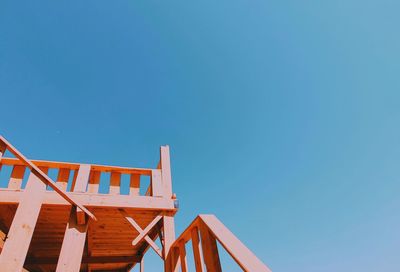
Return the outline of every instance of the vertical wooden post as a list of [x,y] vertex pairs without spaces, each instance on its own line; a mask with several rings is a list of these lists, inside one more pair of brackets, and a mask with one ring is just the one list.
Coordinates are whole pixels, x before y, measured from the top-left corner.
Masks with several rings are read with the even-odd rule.
[[117,195],[120,194],[120,186],[121,174],[117,172],[111,172],[110,181],[110,188],[109,193],[113,195]]
[[179,244],[179,254],[181,266],[182,272],[187,272],[188,270],[186,254],[185,243],[186,242],[182,241]]
[[[164,198],[172,199],[172,183],[171,174],[170,157],[169,146],[162,146],[160,150],[160,159],[163,190]],[[171,246],[175,240],[175,233],[174,216],[163,216],[164,245],[163,249],[164,259],[167,259]],[[165,271],[170,271],[170,265],[166,261],[165,267]]]
[[[79,272],[81,264],[85,243],[86,236],[88,225],[88,221],[87,217],[84,224],[78,224],[78,212],[77,207],[73,206],[71,209],[69,221],[67,225],[59,258],[57,265],[56,272]],[[76,181],[72,189],[75,192],[85,192],[87,187],[90,173],[90,165],[80,165],[79,171],[77,175]]]
[[140,272],[144,272],[144,256],[143,256],[140,262]]
[[26,167],[21,165],[14,165],[9,182],[8,188],[10,189],[17,190],[21,189],[22,182],[25,172]]
[[40,181],[32,172],[28,179],[28,183],[18,207],[6,239],[5,243],[0,256],[0,263],[1,271],[22,271],[24,263],[29,247],[41,207],[43,195],[46,189],[45,184]]
[[196,272],[203,272],[203,262],[202,251],[200,245],[200,241],[199,237],[198,228],[196,227],[191,231],[192,245],[194,257],[194,260],[195,264]]
[[155,197],[163,197],[164,195],[163,185],[162,182],[161,172],[159,169],[156,169],[152,170],[151,180],[152,192],[152,196]]
[[222,272],[222,270],[220,262],[216,240],[207,228],[207,226],[203,223],[201,223],[200,226],[201,240],[204,257],[204,260],[207,271],[220,272]]
[[130,177],[130,190],[129,195],[133,196],[137,196],[139,195],[140,187],[140,175],[138,174],[131,174]]

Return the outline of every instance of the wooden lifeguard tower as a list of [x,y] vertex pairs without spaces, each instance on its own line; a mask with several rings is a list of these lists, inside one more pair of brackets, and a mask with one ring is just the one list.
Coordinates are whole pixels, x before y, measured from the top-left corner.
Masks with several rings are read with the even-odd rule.
[[[189,270],[186,255],[190,251],[193,255],[195,271],[222,271],[217,244],[220,243],[243,271],[266,272],[271,271],[247,248],[213,215],[199,215],[179,237],[175,238],[174,216],[178,209],[177,200],[172,190],[169,149],[168,145],[160,148],[160,160],[156,168],[134,168],[88,164],[33,160],[27,158],[4,138],[0,135],[0,245],[0,272],[41,271],[45,272],[112,271],[129,271],[136,265],[140,265],[140,271],[144,271],[143,257],[148,250],[154,250],[164,263],[164,272],[180,271],[185,272]],[[144,177],[148,177],[148,183],[143,190]],[[192,247],[187,249],[187,241],[191,241]],[[7,149],[13,156],[4,156]]]

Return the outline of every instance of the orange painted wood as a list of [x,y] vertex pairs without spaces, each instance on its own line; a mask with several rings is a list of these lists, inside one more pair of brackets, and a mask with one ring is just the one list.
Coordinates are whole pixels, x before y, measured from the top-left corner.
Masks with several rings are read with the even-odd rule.
[[9,182],[8,188],[16,190],[21,189],[22,182],[25,172],[26,167],[25,166],[21,166],[17,165],[13,167],[13,168]]
[[203,253],[204,260],[207,271],[222,272],[218,250],[216,240],[213,236],[209,231],[207,225],[203,223],[204,224],[200,224],[201,241]]
[[56,184],[64,191],[66,191],[70,175],[70,169],[64,168],[60,168],[58,174]]
[[117,172],[111,172],[110,183],[110,188],[109,193],[113,195],[117,195],[120,194],[120,186],[121,174]]
[[193,248],[194,261],[196,270],[196,272],[203,272],[203,256],[201,247],[200,242],[199,236],[198,229],[197,227],[194,227],[191,231],[192,248]]
[[91,171],[89,179],[88,189],[88,193],[98,193],[99,191],[99,185],[101,173],[100,171]]
[[72,199],[55,184],[55,182],[39,169],[39,167],[34,164],[29,160],[2,136],[0,136],[0,144],[2,145],[6,145],[8,150],[16,157],[25,165],[30,168],[32,173],[36,175],[42,182],[49,186],[61,196],[66,200],[73,205],[78,207],[82,210],[91,218],[95,220],[96,220],[95,216],[83,206],[76,202]]
[[33,174],[31,173],[28,179],[27,185],[20,203],[19,204],[8,234],[8,238],[5,243],[0,256],[0,266],[2,271],[21,271],[25,260],[39,214],[42,203],[42,196],[46,189],[45,185]]
[[182,272],[186,272],[188,271],[187,260],[186,254],[185,243],[186,242],[182,241],[179,244],[179,254]]
[[136,174],[131,174],[130,177],[130,190],[129,195],[135,196],[139,195],[140,185],[140,175]]
[[244,271],[251,271],[270,272],[271,270],[254,255],[240,240],[213,215],[200,215],[199,217],[202,221],[208,228],[210,232],[214,235],[225,249],[239,265]]

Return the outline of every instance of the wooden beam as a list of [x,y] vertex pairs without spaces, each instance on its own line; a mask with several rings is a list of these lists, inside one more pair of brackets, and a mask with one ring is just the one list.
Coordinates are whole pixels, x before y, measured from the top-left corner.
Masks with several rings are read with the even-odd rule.
[[[79,272],[81,265],[82,258],[85,245],[85,242],[88,225],[88,220],[83,220],[84,222],[79,222],[83,219],[80,219],[79,210],[76,210],[72,207],[69,220],[64,237],[60,254],[57,265],[56,271],[59,272]],[[75,183],[73,187],[73,191],[81,192],[85,192],[88,184],[90,172],[90,165],[81,165],[79,169]]]
[[[271,272],[271,270],[252,253],[231,231],[226,227],[213,215],[200,215],[199,218],[203,221],[202,225],[206,224],[210,233],[217,238],[220,243],[236,262],[244,271],[250,271]],[[204,244],[203,247],[204,250]]]
[[181,265],[182,272],[186,272],[188,271],[187,260],[186,254],[185,243],[186,242],[182,241],[179,244],[179,257]]
[[140,272],[144,272],[145,271],[144,268],[144,258],[143,256],[140,262]]
[[[126,219],[136,230],[139,234],[143,232],[143,229],[137,224],[135,220],[126,213],[127,212],[122,209],[118,209],[121,213]],[[146,234],[144,237],[144,238],[146,241],[161,258],[163,259],[163,255],[161,250],[150,237]]]
[[139,234],[132,242],[132,245],[135,246],[148,235],[149,231],[163,218],[161,217],[163,216],[159,215],[155,217],[150,224],[147,225],[145,229],[141,232]]
[[[67,194],[81,203],[85,206],[90,207],[103,207],[118,208],[122,207],[131,209],[146,210],[156,210],[174,213],[178,210],[174,207],[174,201],[163,198],[141,196],[137,196],[119,195],[118,196],[99,194],[91,194],[68,192]],[[6,189],[0,189],[0,203],[17,204],[21,199],[24,191],[17,191]],[[42,204],[70,206],[69,202],[63,199],[56,193],[48,190],[44,195]]]
[[151,180],[152,192],[152,196],[155,197],[160,197],[164,196],[164,190],[161,178],[161,170],[157,169],[153,170],[152,171]]
[[216,240],[213,236],[209,231],[206,224],[202,223],[201,225],[200,223],[201,242],[204,256],[204,260],[207,271],[220,272],[222,272],[222,270],[220,262]]
[[201,247],[200,242],[199,236],[198,229],[197,227],[194,227],[191,231],[192,249],[193,247],[194,260],[196,271],[197,272],[202,272],[204,271],[203,264],[203,256]]
[[172,181],[171,174],[170,155],[169,146],[162,146],[160,149],[160,159],[162,175],[162,181],[164,189],[164,197],[169,198],[173,197],[172,196]]
[[30,168],[31,172],[37,176],[42,182],[49,186],[67,201],[71,204],[78,207],[82,210],[91,218],[95,220],[96,220],[95,216],[83,206],[75,201],[71,198],[56,185],[54,181],[45,174],[39,167],[34,164],[29,160],[27,158],[2,136],[0,134],[0,142],[1,146],[6,145],[8,150],[25,165],[29,168]]
[[[140,262],[141,258],[140,256],[83,256],[81,264],[101,264],[124,263],[129,263],[136,262],[134,263]],[[47,265],[56,264],[58,259],[58,257],[28,257],[26,260],[25,264],[28,265]]]
[[32,237],[42,204],[42,196],[46,189],[45,185],[33,174],[31,173],[28,179],[27,187],[19,204],[2,251],[0,258],[0,266],[2,271],[21,271],[23,267]]

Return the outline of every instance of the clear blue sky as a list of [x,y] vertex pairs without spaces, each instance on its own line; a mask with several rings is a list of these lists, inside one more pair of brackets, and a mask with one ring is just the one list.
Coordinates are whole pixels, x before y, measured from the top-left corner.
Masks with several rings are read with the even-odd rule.
[[275,272],[400,271],[400,169],[400,76],[399,1],[240,1],[173,1],[167,0],[69,1],[1,1],[0,6],[0,70],[1,132],[28,156],[43,159],[87,162],[144,167],[156,166],[159,145],[171,145],[174,189],[182,206],[176,218],[178,233],[199,213],[214,213]]

